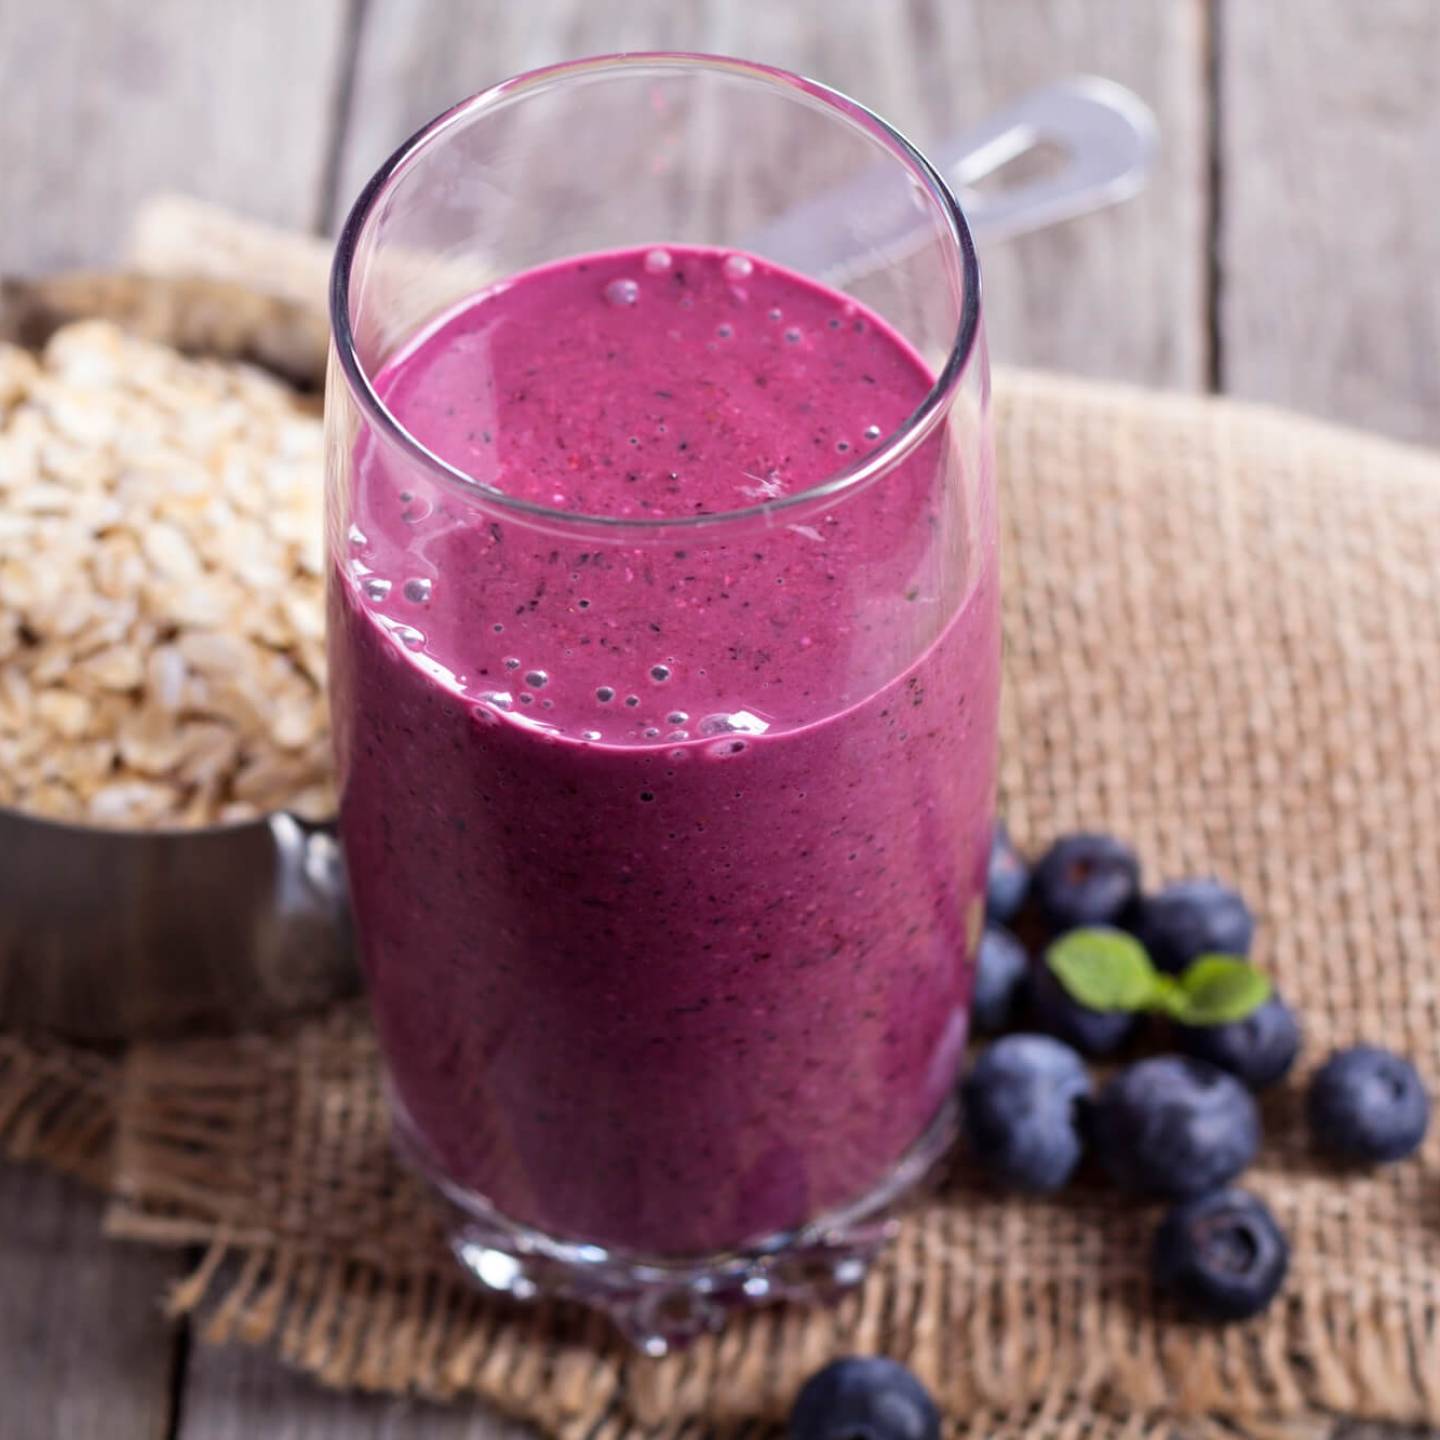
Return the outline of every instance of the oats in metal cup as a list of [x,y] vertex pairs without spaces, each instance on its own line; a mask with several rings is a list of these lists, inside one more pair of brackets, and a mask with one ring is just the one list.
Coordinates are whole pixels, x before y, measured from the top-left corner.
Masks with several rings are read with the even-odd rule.
[[333,813],[324,666],[320,425],[280,382],[245,366],[185,357],[99,321],[58,330],[40,355],[0,344],[0,804],[59,820],[117,827],[197,826],[251,818],[282,806],[317,820]]

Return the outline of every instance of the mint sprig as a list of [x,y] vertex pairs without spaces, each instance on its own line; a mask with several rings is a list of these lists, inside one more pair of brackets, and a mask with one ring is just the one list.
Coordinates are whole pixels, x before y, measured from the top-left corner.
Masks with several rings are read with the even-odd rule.
[[1082,928],[1061,936],[1046,951],[1044,960],[1071,998],[1094,1011],[1160,1012],[1181,1023],[1196,1026],[1218,1025],[1242,1019],[1264,1004],[1273,991],[1269,978],[1241,956],[1202,955],[1178,977],[1159,972],[1138,940],[1123,932],[1102,928]]
[[1273,988],[1268,977],[1242,957],[1218,954],[1199,957],[1177,978],[1164,976],[1170,983],[1166,1001],[1168,1013],[1180,1023],[1195,1026],[1219,1025],[1243,1019],[1270,999]]

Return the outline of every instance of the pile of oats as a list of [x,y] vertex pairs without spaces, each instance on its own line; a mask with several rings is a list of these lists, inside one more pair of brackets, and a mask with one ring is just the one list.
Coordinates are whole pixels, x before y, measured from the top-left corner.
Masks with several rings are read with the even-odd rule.
[[324,685],[321,424],[298,408],[285,387],[253,369],[187,358],[98,321],[58,330],[40,356],[0,344],[0,804],[57,819],[120,827],[194,826],[247,819],[282,806],[318,820],[334,813]]

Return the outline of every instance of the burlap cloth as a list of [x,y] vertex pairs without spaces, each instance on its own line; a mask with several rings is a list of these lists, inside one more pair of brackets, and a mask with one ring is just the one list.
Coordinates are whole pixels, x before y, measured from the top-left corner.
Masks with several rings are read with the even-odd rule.
[[1079,825],[1108,828],[1137,842],[1152,877],[1214,871],[1238,881],[1263,915],[1257,954],[1305,1016],[1307,1065],[1266,1104],[1267,1147],[1252,1179],[1292,1235],[1295,1262],[1285,1295],[1263,1319],[1223,1330],[1185,1325],[1155,1304],[1145,1274],[1152,1211],[1087,1187],[1052,1203],[995,1198],[958,1173],[917,1213],[861,1290],[834,1312],[779,1307],[734,1320],[721,1335],[661,1363],[630,1354],[599,1319],[570,1309],[514,1307],[473,1293],[452,1268],[418,1184],[391,1158],[370,1037],[362,1013],[347,1007],[283,1035],[138,1048],[119,1060],[0,1039],[0,1125],[11,1152],[70,1168],[109,1188],[108,1230],[117,1237],[193,1247],[204,1257],[171,1301],[199,1316],[202,1338],[264,1344],[331,1384],[449,1396],[470,1392],[565,1435],[671,1434],[776,1421],[805,1374],[836,1352],[881,1351],[909,1362],[939,1395],[959,1434],[1116,1435],[1302,1427],[1323,1411],[1440,1424],[1440,1125],[1419,1159],[1373,1175],[1337,1176],[1307,1157],[1296,1104],[1306,1069],[1334,1045],[1364,1036],[1405,1050],[1440,1089],[1440,463],[1421,452],[1256,408],[1005,371],[995,389],[1006,569],[1003,811],[1024,843]]

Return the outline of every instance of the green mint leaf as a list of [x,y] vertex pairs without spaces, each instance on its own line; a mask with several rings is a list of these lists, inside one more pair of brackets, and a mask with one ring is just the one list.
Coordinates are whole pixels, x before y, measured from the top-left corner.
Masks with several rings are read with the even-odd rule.
[[1216,954],[1203,956],[1191,964],[1179,979],[1177,997],[1169,1013],[1184,1024],[1198,1026],[1217,1025],[1243,1019],[1266,1002],[1272,993],[1272,985],[1267,976],[1241,957]]
[[1174,976],[1164,973],[1156,973],[1155,985],[1149,1009],[1167,1015],[1174,1019],[1183,1020],[1187,999],[1180,981]]
[[1102,1011],[1137,1011],[1149,1008],[1155,1001],[1159,978],[1143,946],[1128,934],[1103,928],[1088,928],[1072,931],[1056,940],[1045,953],[1045,961],[1072,999],[1089,1008]]

